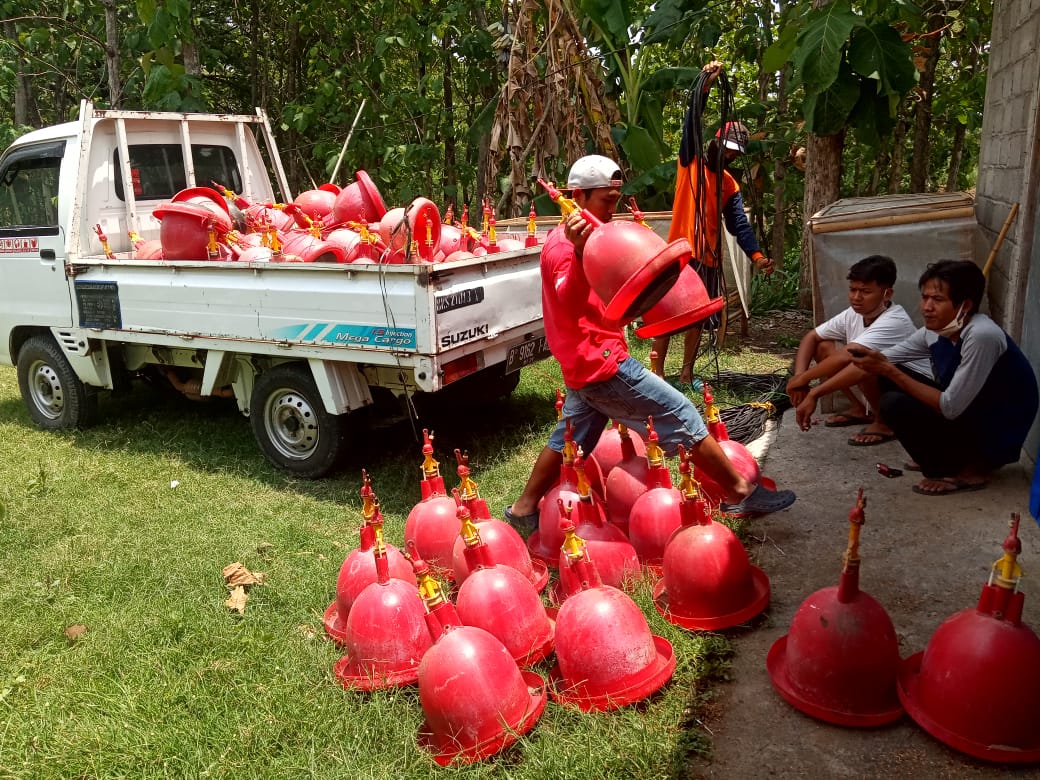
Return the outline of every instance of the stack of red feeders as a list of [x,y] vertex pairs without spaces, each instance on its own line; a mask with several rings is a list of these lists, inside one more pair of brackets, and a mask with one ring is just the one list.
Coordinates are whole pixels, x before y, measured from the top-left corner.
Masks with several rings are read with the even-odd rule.
[[593,453],[600,453],[600,447],[607,438],[606,451],[597,457],[606,476],[604,493],[609,521],[620,528],[623,532],[628,533],[631,510],[637,499],[650,488],[649,479],[650,470],[646,455],[646,446],[642,439],[634,434],[623,424],[618,424],[604,435]]
[[[772,490],[776,485],[770,480],[763,479],[756,459],[744,445],[730,439],[727,429],[716,406],[710,386],[706,383],[703,388],[703,394],[705,406],[704,418],[709,434],[715,439],[738,473],[754,485],[761,482]],[[697,469],[695,476],[700,483],[702,490],[710,501],[717,505],[726,498],[724,489],[703,469]]]
[[535,672],[521,671],[503,643],[482,628],[463,625],[456,610],[422,561],[418,559],[419,591],[426,608],[425,619],[434,643],[421,660],[418,677],[420,700],[426,719],[419,732],[419,743],[432,753],[438,765],[472,763],[492,756],[515,742],[533,727],[543,712],[547,699],[544,680]]
[[1009,534],[1003,544],[1004,555],[994,565],[976,607],[963,610],[944,621],[931,638],[925,650],[906,659],[899,670],[898,695],[911,718],[936,739],[957,750],[983,760],[1005,763],[1030,763],[1040,761],[1040,735],[1036,723],[1036,703],[1040,697],[1040,638],[1021,620],[1025,595],[1017,590],[1022,571],[1016,561],[1022,545],[1017,535],[1020,516],[1013,512]]
[[685,449],[680,444],[682,501],[680,508],[682,527],[673,534],[666,546],[662,566],[663,576],[654,589],[655,608],[669,622],[691,630],[719,630],[743,623],[761,612],[770,600],[770,584],[765,572],[750,564],[744,547],[730,528],[712,519],[709,503],[699,494]]
[[335,664],[334,673],[344,687],[369,691],[411,684],[417,681],[420,661],[432,644],[417,586],[412,583],[390,577],[385,546],[380,538],[373,549],[378,579],[365,587],[354,602],[347,620],[345,638],[347,654]]
[[[468,456],[456,448],[455,453],[458,464],[457,472],[461,481],[456,499],[466,506],[479,531],[482,542],[490,551],[496,563],[514,568],[528,579],[537,591],[543,591],[549,579],[548,567],[541,560],[532,560],[524,540],[516,530],[506,522],[492,517],[486,501],[480,497],[477,484],[471,477],[468,465]],[[465,554],[466,546],[465,540],[460,535],[453,544],[452,563],[456,583],[461,585],[472,571]]]
[[542,603],[535,587],[519,572],[511,567],[497,564],[491,550],[483,543],[478,527],[473,523],[467,508],[460,504],[458,514],[461,527],[460,536],[465,545],[464,553],[469,566],[469,575],[459,588],[456,600],[456,609],[463,624],[484,629],[500,640],[521,668],[530,666],[543,660],[553,649],[554,624]]
[[622,591],[602,584],[583,541],[575,535],[573,523],[566,517],[563,522],[570,579],[578,583],[579,588],[564,601],[558,612],[556,626],[556,665],[552,671],[553,697],[559,703],[572,704],[584,711],[611,710],[644,699],[662,687],[673,675],[676,662],[673,648],[665,638],[653,635],[639,607]]
[[658,444],[658,437],[653,428],[653,421],[648,419],[647,457],[649,464],[648,484],[653,486],[637,498],[630,513],[628,532],[629,538],[641,561],[650,566],[660,565],[663,559],[665,547],[673,532],[681,526],[680,502],[681,498],[679,491],[673,487],[668,466],[664,463],[664,453]]
[[[324,615],[324,627],[330,637],[342,645],[346,639],[347,621],[353,602],[366,586],[379,580],[374,551],[377,544],[383,543],[382,530],[384,521],[379,506],[379,501],[372,489],[369,475],[363,470],[363,485],[361,489],[363,523],[360,530],[360,545],[346,556],[338,575],[336,587],[336,599],[329,606]],[[416,580],[412,567],[398,549],[392,545],[385,543],[384,548],[390,577],[416,585]]]
[[[574,506],[558,504],[562,520],[561,530],[567,527],[573,527],[575,532],[584,542],[590,557],[596,564],[596,569],[602,583],[617,588],[622,588],[640,576],[640,563],[636,551],[623,532],[615,526],[605,521],[597,506],[584,473],[583,461],[580,450],[574,464],[578,479],[576,517],[572,514],[576,511]],[[559,554],[559,579],[552,594],[558,603],[580,588],[579,584],[567,579],[574,576],[566,563],[566,535]]]
[[443,478],[440,474],[438,461],[434,460],[432,443],[434,436],[424,428],[423,456],[421,488],[421,499],[410,512],[406,521],[404,534],[406,542],[413,542],[422,558],[450,579],[454,576],[452,572],[452,553],[458,530],[455,501],[447,494]]
[[860,530],[865,521],[863,490],[859,489],[856,507],[849,514],[849,540],[839,585],[821,589],[805,600],[795,614],[788,634],[775,642],[768,653],[767,665],[774,687],[789,704],[815,718],[840,725],[858,727],[880,726],[897,720],[903,713],[896,690],[896,679],[900,661],[895,629],[886,611],[875,599],[859,590],[860,561],[858,551]]

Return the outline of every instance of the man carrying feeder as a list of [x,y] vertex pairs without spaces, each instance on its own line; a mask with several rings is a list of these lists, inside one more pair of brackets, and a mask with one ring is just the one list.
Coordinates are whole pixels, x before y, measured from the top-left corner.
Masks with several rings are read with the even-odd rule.
[[670,456],[675,456],[681,443],[689,452],[692,462],[720,483],[730,503],[721,505],[725,512],[766,514],[787,508],[796,500],[792,491],[771,491],[742,477],[711,435],[690,399],[630,356],[622,327],[605,318],[605,303],[593,292],[584,270],[583,248],[595,227],[582,217],[582,209],[603,222],[610,221],[621,197],[622,175],[616,162],[597,154],[577,159],[568,173],[567,187],[578,206],[546,239],[541,256],[543,316],[548,346],[560,364],[567,391],[561,419],[535,463],[522,494],[503,512],[506,519],[525,534],[534,530],[538,520],[538,502],[559,478],[567,420],[572,425],[575,444],[585,453],[591,453],[610,419],[645,434],[647,417],[652,417],[661,448]]
[[[747,150],[749,135],[747,128],[740,122],[725,122],[704,150],[701,135],[701,117],[711,86],[723,72],[722,62],[714,61],[704,67],[692,94],[685,118],[678,159],[673,214],[668,241],[684,238],[688,239],[693,251],[691,263],[703,281],[709,297],[714,298],[723,294],[723,276],[720,223],[724,224],[754,265],[770,276],[774,269],[774,262],[762,252],[746,216],[738,182],[728,169],[729,165]],[[696,359],[703,327],[717,327],[719,314],[715,314],[685,331],[683,357],[680,375],[680,388],[693,382],[693,366]],[[670,336],[654,338],[651,349],[656,353],[652,365],[653,372],[663,377]]]
[[[1033,368],[1010,336],[987,316],[979,312],[985,286],[984,273],[971,261],[942,260],[928,266],[920,278],[921,310],[925,325],[904,341],[883,350],[856,349],[853,364],[859,371],[877,376],[882,390],[879,409],[912,460],[906,468],[922,471],[922,479],[912,488],[915,493],[931,496],[983,489],[991,473],[1005,464],[1017,462],[1038,408],[1038,387]],[[907,362],[922,358],[930,361],[931,371],[921,375],[907,368]]]

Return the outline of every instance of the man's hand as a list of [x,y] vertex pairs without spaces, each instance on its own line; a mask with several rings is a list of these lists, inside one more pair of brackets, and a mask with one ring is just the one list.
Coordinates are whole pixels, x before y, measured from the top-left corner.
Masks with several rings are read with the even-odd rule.
[[803,383],[796,377],[793,377],[787,381],[786,389],[786,393],[790,399],[793,405],[797,406],[803,402],[808,394],[809,390],[808,385]]
[[859,344],[853,343],[846,347],[847,351],[852,355],[852,365],[872,375],[885,375],[894,367],[880,351],[867,348]]
[[584,246],[588,238],[595,226],[585,220],[580,210],[575,210],[565,219],[564,228],[565,237],[574,244],[576,256],[580,259],[582,258]]
[[709,91],[710,87],[722,72],[724,68],[723,63],[717,60],[713,60],[704,66],[701,70],[709,76],[705,83],[703,90],[706,94]]
[[817,404],[816,400],[811,394],[807,394],[803,400],[797,405],[796,412],[796,418],[799,428],[803,431],[808,431],[811,426],[811,419],[816,410]]
[[758,257],[751,262],[764,272],[766,276],[770,276],[776,268],[774,262],[771,257],[763,256]]

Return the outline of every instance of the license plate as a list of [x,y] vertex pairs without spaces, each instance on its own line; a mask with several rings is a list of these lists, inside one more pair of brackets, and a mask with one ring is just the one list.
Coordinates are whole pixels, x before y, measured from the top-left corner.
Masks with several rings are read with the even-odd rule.
[[541,360],[551,356],[545,336],[541,336],[528,339],[510,348],[506,361],[505,372],[510,373]]

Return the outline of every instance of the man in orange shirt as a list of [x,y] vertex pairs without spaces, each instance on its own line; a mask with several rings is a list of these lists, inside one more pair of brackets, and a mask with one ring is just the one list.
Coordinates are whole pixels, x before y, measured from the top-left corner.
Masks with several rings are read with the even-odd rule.
[[[722,290],[722,256],[718,230],[720,209],[727,230],[735,236],[740,247],[750,258],[752,263],[769,275],[774,269],[774,262],[762,252],[744,211],[739,185],[726,167],[747,150],[749,132],[741,122],[728,122],[720,129],[701,155],[693,137],[699,132],[688,111],[678,161],[673,213],[668,242],[687,237],[693,250],[691,262],[703,281],[710,297],[719,296]],[[699,347],[701,331],[705,323],[717,327],[718,314],[697,324],[684,333],[684,354],[680,377],[680,384],[689,385],[693,378],[693,366]],[[670,336],[654,338],[652,348],[656,355],[652,361],[652,371],[663,377]],[[705,78],[701,98],[702,109],[711,85],[722,72],[722,63],[714,61],[704,67]]]

